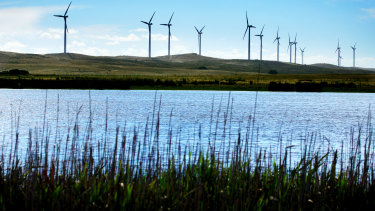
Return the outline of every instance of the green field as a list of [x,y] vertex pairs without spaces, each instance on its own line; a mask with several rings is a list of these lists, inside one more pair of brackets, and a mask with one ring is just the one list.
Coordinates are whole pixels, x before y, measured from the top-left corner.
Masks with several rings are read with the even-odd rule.
[[[16,69],[29,71],[29,75],[0,74],[1,88],[72,88],[95,89],[199,89],[222,90],[259,90],[282,91],[338,91],[375,92],[375,69],[353,68],[338,68],[332,65],[324,64],[307,65],[291,64],[282,62],[268,61],[227,60],[200,56],[193,54],[176,55],[169,59],[165,57],[148,58],[124,56],[110,57],[98,57],[75,54],[51,54],[43,55],[0,52],[0,72]],[[303,88],[303,86],[311,86],[312,90]],[[82,86],[74,85],[76,83]]]

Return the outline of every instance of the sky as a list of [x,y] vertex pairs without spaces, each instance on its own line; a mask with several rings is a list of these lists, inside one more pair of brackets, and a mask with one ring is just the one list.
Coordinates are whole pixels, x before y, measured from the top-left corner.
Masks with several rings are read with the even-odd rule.
[[[304,64],[324,63],[337,64],[337,56],[335,52],[339,40],[341,48],[342,66],[353,66],[353,52],[351,48],[357,42],[356,61],[356,66],[371,68],[375,68],[375,0],[266,0],[260,1],[248,0],[163,0],[74,0],[68,13],[68,19],[67,52],[99,56],[117,56],[121,55],[136,56],[148,56],[148,26],[139,21],[148,21],[156,10],[153,20],[152,33],[152,56],[158,56],[167,55],[168,36],[168,28],[159,24],[167,23],[173,11],[172,28],[171,54],[198,53],[198,38],[194,26],[201,28],[206,25],[202,35],[202,55],[219,58],[230,59],[247,59],[247,38],[243,39],[246,26],[246,10],[251,24],[257,27],[251,31],[251,59],[260,59],[260,42],[259,37],[255,37],[264,25],[263,50],[263,60],[276,60],[276,46],[274,42],[278,27],[280,38],[280,61],[289,61],[288,44],[288,33],[293,41],[297,33],[297,62],[301,64],[301,54],[299,48],[305,48],[304,59]],[[64,22],[62,18],[57,18],[52,15],[63,15],[71,0],[0,0],[0,51],[5,51],[42,54],[63,52]]]

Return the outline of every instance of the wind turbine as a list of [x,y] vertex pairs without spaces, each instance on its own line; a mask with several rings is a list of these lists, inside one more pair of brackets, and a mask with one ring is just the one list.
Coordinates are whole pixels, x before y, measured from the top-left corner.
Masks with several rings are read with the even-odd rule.
[[339,44],[339,40],[338,43],[338,45],[336,51],[334,51],[338,53],[338,67],[340,67],[341,63],[341,58],[342,60],[341,53],[341,49]]
[[247,24],[245,32],[243,38],[244,39],[246,35],[247,31],[249,31],[248,34],[248,60],[250,60],[250,32],[251,28],[256,28],[255,26],[251,25],[249,25],[248,17],[247,14],[247,10],[246,12],[246,16]]
[[262,60],[262,39],[264,35],[261,33],[263,33],[264,25],[263,27],[260,34],[256,35],[254,35],[260,37],[260,60]]
[[353,51],[353,68],[355,68],[355,60],[356,48],[356,44],[357,44],[356,42],[354,46],[351,46],[351,47]]
[[66,54],[66,34],[68,31],[67,23],[66,22],[68,17],[67,14],[69,9],[72,2],[70,2],[70,3],[64,14],[65,15],[54,15],[55,17],[59,17],[64,18],[64,54]]
[[292,47],[294,43],[290,41],[290,36],[288,33],[289,41],[288,48],[287,52],[289,49],[290,53],[290,63],[292,63]]
[[202,32],[205,27],[205,26],[200,30],[199,30],[195,27],[196,30],[198,34],[198,38],[199,52],[200,57],[201,55],[201,35],[204,33]]
[[296,37],[297,39],[297,35],[296,33],[295,39],[293,43],[293,44],[295,47],[295,65],[296,63],[296,56],[297,52],[296,54],[297,50],[297,44]]
[[306,48],[302,49],[303,48],[300,48],[302,59],[302,66],[304,63],[304,59],[303,61],[304,57],[304,52]]
[[163,25],[168,27],[169,34],[168,35],[168,56],[170,59],[170,42],[171,36],[170,27],[172,26],[171,21],[173,17],[174,13],[175,12],[173,12],[171,17],[168,23],[169,24],[161,24],[159,25]]
[[277,42],[277,61],[279,61],[279,51],[280,41],[279,43],[280,38],[278,34],[279,33],[279,29],[278,27],[277,35],[274,41],[274,44],[276,40]]
[[152,16],[150,20],[148,21],[150,22],[142,21],[141,22],[148,25],[149,33],[149,58],[151,58],[151,30],[152,22],[151,22],[153,18],[155,13],[157,12],[155,11]]

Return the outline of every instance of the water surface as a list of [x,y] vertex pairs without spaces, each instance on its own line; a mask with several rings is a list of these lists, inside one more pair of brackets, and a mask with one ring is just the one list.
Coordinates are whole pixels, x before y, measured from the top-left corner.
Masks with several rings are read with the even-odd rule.
[[371,93],[318,93],[284,92],[259,92],[255,104],[256,92],[200,91],[168,91],[134,90],[127,91],[119,90],[22,90],[0,89],[0,134],[3,141],[2,147],[6,150],[10,148],[10,140],[13,140],[17,130],[20,134],[20,148],[25,150],[31,129],[33,136],[45,137],[49,136],[51,145],[56,140],[64,140],[68,133],[77,122],[83,138],[90,122],[90,112],[93,131],[92,139],[98,141],[103,140],[107,136],[114,140],[116,127],[120,127],[122,134],[144,133],[147,123],[149,128],[156,125],[158,117],[160,121],[160,140],[167,141],[168,131],[172,131],[172,142],[181,141],[184,145],[193,146],[199,145],[205,147],[209,142],[216,139],[217,143],[236,141],[239,134],[243,137],[248,136],[247,140],[251,140],[261,148],[270,149],[279,147],[280,141],[285,145],[292,144],[301,147],[301,141],[314,134],[318,142],[315,147],[340,147],[342,142],[348,142],[352,128],[366,127],[375,95]]

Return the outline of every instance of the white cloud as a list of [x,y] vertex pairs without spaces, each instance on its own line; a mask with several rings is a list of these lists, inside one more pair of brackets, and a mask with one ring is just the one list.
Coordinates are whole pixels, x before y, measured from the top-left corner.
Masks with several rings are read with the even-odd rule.
[[35,30],[37,25],[41,20],[43,16],[50,13],[55,11],[60,8],[54,7],[13,7],[7,8],[0,9],[0,28],[2,33],[11,34],[17,34],[21,33],[25,34],[29,34]]
[[361,10],[363,11],[369,16],[372,18],[375,18],[375,8],[365,8]]
[[97,39],[99,39],[110,41],[105,44],[113,45],[117,45],[121,43],[122,42],[128,42],[137,41],[141,39],[136,35],[132,33],[127,36],[125,36],[111,35],[107,34],[103,36],[97,36]]
[[[160,33],[156,34],[151,34],[152,40],[157,41],[163,41],[168,39],[168,36]],[[144,39],[149,39],[149,35],[147,34],[143,34],[142,37]]]
[[356,58],[356,66],[361,67],[368,67],[375,68],[374,63],[375,65],[375,58],[373,57],[360,57]]
[[144,28],[137,28],[139,29],[129,30],[129,32],[148,32],[148,30]]
[[152,34],[151,37],[152,35],[152,40],[160,41],[167,40],[168,40],[168,36],[167,35],[159,34]]
[[42,38],[53,39],[61,39],[63,35],[63,29],[60,29],[51,28],[47,29],[47,31],[43,31],[39,32],[39,36]]
[[74,41],[72,42],[73,46],[82,47],[86,46],[87,45],[83,42]]
[[19,42],[15,41],[9,41],[7,42],[6,43],[1,45],[1,49],[4,51],[16,52],[21,51],[23,51],[21,50],[27,46]]

